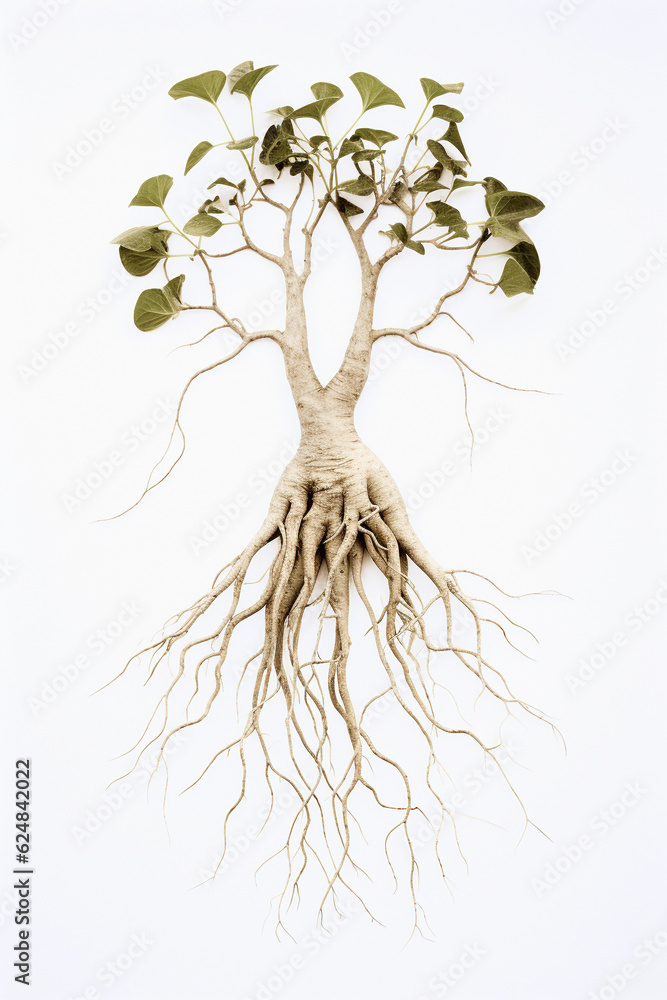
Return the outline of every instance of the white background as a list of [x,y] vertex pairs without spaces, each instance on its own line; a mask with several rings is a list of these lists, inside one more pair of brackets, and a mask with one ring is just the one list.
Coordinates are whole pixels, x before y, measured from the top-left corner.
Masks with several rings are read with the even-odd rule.
[[[664,625],[666,589],[664,441],[664,11],[658,3],[546,2],[407,2],[309,2],[72,0],[63,6],[9,1],[2,12],[4,142],[2,240],[6,496],[2,529],[2,597],[8,626],[0,794],[5,816],[0,855],[0,979],[5,997],[25,995],[13,982],[12,804],[13,760],[28,754],[34,763],[33,999],[108,997],[117,1000],[349,997],[556,1000],[616,996],[658,1000],[665,991]],[[143,335],[131,323],[135,297],[152,279],[117,282],[121,269],[110,238],[149,216],[126,205],[145,176],[173,173],[180,221],[220,166],[206,161],[184,180],[181,165],[196,142],[217,136],[215,113],[200,101],[171,102],[166,89],[182,77],[248,60],[281,65],[257,90],[257,107],[304,103],[315,79],[345,84],[350,73],[365,69],[398,90],[411,110],[420,104],[419,76],[466,81],[464,137],[476,176],[492,175],[543,198],[549,208],[530,225],[544,268],[535,296],[506,300],[471,288],[456,313],[475,335],[475,346],[446,326],[440,334],[476,368],[512,385],[538,387],[554,394],[514,393],[472,379],[469,412],[476,428],[500,411],[500,427],[476,451],[472,474],[460,453],[466,440],[460,381],[445,359],[401,351],[368,386],[358,410],[359,432],[391,470],[411,504],[415,526],[441,563],[485,572],[514,593],[554,588],[572,598],[532,597],[507,608],[540,637],[535,663],[502,653],[502,664],[520,693],[558,720],[569,751],[535,720],[504,731],[520,764],[509,769],[530,815],[552,840],[523,827],[521,812],[497,774],[479,786],[458,744],[442,748],[465,801],[458,829],[470,868],[448,847],[453,897],[425,859],[421,893],[433,939],[411,938],[408,894],[393,894],[372,812],[365,829],[374,884],[366,891],[385,928],[356,912],[318,945],[311,897],[291,917],[292,940],[276,941],[271,917],[261,930],[277,875],[254,881],[254,870],[280,842],[281,821],[211,885],[193,890],[221,848],[220,819],[235,776],[222,768],[194,798],[177,797],[202,758],[195,735],[175,753],[165,832],[159,779],[147,801],[141,773],[110,817],[104,788],[125,769],[114,758],[135,741],[156,701],[142,664],[92,698],[174,610],[189,604],[256,529],[270,495],[257,484],[286,458],[298,430],[276,349],[262,344],[199,383],[184,412],[189,450],[173,475],[124,518],[101,522],[135,500],[167,440],[168,419],[135,448],[127,435],[223,348],[220,343],[168,353],[203,331],[190,317]],[[313,279],[313,355],[323,377],[335,369],[354,308],[354,270],[340,231],[332,223],[329,250]],[[438,261],[415,259],[382,288],[379,308],[388,319],[406,321],[438,293]],[[240,316],[266,310],[279,285],[270,267],[229,278]],[[65,499],[114,450],[123,458],[114,473],[77,506]],[[67,155],[104,118],[112,123],[98,145],[77,162]],[[241,838],[265,800],[258,785],[232,832]],[[192,542],[222,510],[231,522],[196,554]],[[426,501],[424,485],[449,460],[457,472]],[[131,964],[124,958],[133,935],[150,942]],[[478,956],[454,986],[458,963],[465,950]],[[138,609],[125,627],[113,629],[124,604]],[[94,633],[109,628],[118,635],[99,651]],[[106,820],[84,838],[86,818],[99,811]],[[413,121],[376,111],[375,124]],[[618,450],[629,456],[622,471],[610,472]],[[577,502],[581,513],[568,526],[563,514]],[[540,554],[530,552],[551,524]],[[118,961],[123,975],[99,972]],[[292,957],[300,968],[284,981]],[[604,472],[605,492],[591,484]]]

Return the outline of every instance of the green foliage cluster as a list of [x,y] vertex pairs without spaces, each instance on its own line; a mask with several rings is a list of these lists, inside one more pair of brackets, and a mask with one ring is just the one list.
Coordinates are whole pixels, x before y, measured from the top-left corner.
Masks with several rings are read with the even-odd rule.
[[[533,292],[541,270],[538,254],[522,223],[542,211],[544,204],[532,195],[509,189],[496,178],[468,179],[469,158],[458,128],[464,117],[459,109],[439,101],[455,98],[463,90],[463,83],[443,84],[427,77],[420,80],[426,102],[415,125],[402,141],[392,131],[358,124],[367,113],[386,106],[405,107],[398,94],[372,75],[357,71],[350,78],[362,105],[353,123],[336,139],[327,122],[327,112],[345,96],[337,85],[321,81],[310,86],[313,100],[296,108],[286,104],[271,111],[272,121],[261,136],[256,134],[253,98],[256,87],[276,66],[255,67],[247,61],[226,74],[217,69],[178,82],[168,92],[175,101],[189,96],[210,103],[216,110],[229,137],[222,142],[200,141],[188,155],[183,173],[187,174],[220,146],[242,158],[246,178],[236,182],[220,176],[208,186],[223,190],[200,206],[197,213],[179,228],[164,208],[174,180],[168,175],[153,176],[143,183],[129,205],[157,207],[165,216],[154,224],[130,229],[115,238],[124,269],[141,278],[163,263],[173,256],[209,256],[208,243],[225,225],[235,227],[248,242],[243,220],[246,211],[259,201],[280,206],[268,193],[280,178],[293,177],[295,185],[311,188],[314,210],[332,206],[348,224],[354,217],[363,229],[385,209],[404,218],[379,231],[386,236],[397,253],[405,249],[424,255],[430,249],[467,249],[489,239],[503,240],[508,246],[478,256],[503,256],[506,260],[499,280],[486,282],[509,296]],[[182,274],[161,288],[142,291],[135,309],[135,322],[140,330],[153,330],[185,308],[181,298]],[[220,102],[226,86],[231,100],[247,100],[251,134],[237,139],[228,127]],[[477,185],[483,194],[484,210],[478,220],[469,223],[451,201],[458,191]],[[442,122],[443,134],[422,144],[421,134],[428,125]],[[183,253],[171,253],[168,240],[173,237],[186,241]],[[470,227],[480,228],[481,236],[470,237]],[[414,164],[407,161],[410,150],[415,149]],[[430,214],[422,222],[422,208]]]

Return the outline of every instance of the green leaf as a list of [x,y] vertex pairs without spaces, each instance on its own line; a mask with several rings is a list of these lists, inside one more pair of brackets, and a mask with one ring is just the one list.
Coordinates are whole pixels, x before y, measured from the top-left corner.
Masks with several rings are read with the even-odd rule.
[[394,183],[389,192],[388,198],[391,203],[399,205],[404,201],[409,193],[409,190],[406,184],[401,180]]
[[434,157],[437,162],[441,164],[444,164],[448,158],[448,155],[441,144],[433,139],[426,140],[428,149]]
[[339,189],[348,193],[356,195],[365,196],[369,195],[375,192],[375,185],[371,178],[366,175],[362,175],[352,180],[339,184]]
[[226,77],[222,71],[214,70],[181,81],[173,86],[168,93],[175,100],[188,96],[196,97],[215,105],[224,86]]
[[390,132],[369,128],[357,128],[354,134],[351,138],[359,137],[364,140],[372,143],[380,148],[384,147],[388,142],[397,140],[397,136]]
[[277,67],[277,63],[273,65],[267,66],[252,70],[242,75],[234,84],[231,89],[231,93],[242,93],[250,100],[254,90],[263,77]]
[[227,210],[223,203],[221,202],[219,194],[215,199],[206,199],[198,209],[198,213],[203,213],[212,212],[216,214],[224,214]]
[[462,187],[466,187],[478,185],[484,183],[480,181],[476,181],[466,180],[459,177],[455,177],[451,188],[452,192]]
[[432,109],[432,117],[450,122],[458,123],[463,121],[464,116],[462,112],[457,109],[444,105],[435,105]]
[[489,200],[489,196],[499,191],[507,190],[506,186],[497,179],[491,176],[488,176],[483,179],[482,183],[485,189],[485,202],[487,211],[490,215]]
[[362,111],[364,112],[381,106],[392,105],[404,108],[404,104],[396,92],[385,85],[377,78],[367,73],[359,72],[351,74],[350,78],[362,98]]
[[356,141],[346,138],[342,142],[338,157],[339,159],[353,153],[363,152],[363,145],[361,141]]
[[401,243],[406,244],[409,237],[405,225],[402,223],[395,223],[390,226],[390,231]]
[[213,236],[221,227],[222,223],[217,219],[205,213],[198,213],[183,225],[183,232],[189,235],[196,236]]
[[321,126],[323,114],[340,98],[334,97],[320,99],[290,112],[284,117],[289,120],[301,118],[308,118],[316,120]]
[[544,209],[544,203],[534,196],[520,192],[505,190],[499,190],[487,196],[487,205],[490,216],[502,219],[505,223],[510,222],[519,222],[536,215]]
[[411,186],[410,190],[416,192],[431,192],[437,190],[444,190],[447,186],[440,183],[439,179],[442,173],[442,167],[438,166],[427,171],[417,180],[415,184]]
[[436,97],[441,96],[447,93],[455,93],[460,94],[464,86],[464,83],[459,83],[443,85],[432,79],[428,78],[421,78],[420,82],[425,96],[428,103]]
[[374,150],[361,150],[352,154],[352,160],[356,163],[360,162],[371,161],[381,156],[382,155],[382,151],[378,149]]
[[184,172],[185,176],[214,146],[209,141],[202,141],[191,152],[187,160]]
[[170,280],[164,288],[165,294],[174,296],[180,305],[181,303],[181,290],[186,276],[182,274]]
[[227,75],[227,84],[230,89],[231,90],[237,81],[243,76],[253,70],[254,66],[252,59],[241,63],[234,67]]
[[522,293],[533,294],[534,286],[534,282],[518,261],[514,259],[509,259],[506,262],[498,284],[505,295],[509,297]]
[[340,213],[347,217],[355,216],[359,214],[363,214],[363,209],[343,197],[338,195],[335,202],[337,208]]
[[180,291],[185,275],[181,275],[177,278],[173,279],[162,289],[149,289],[142,292],[137,301],[134,312],[134,322],[138,329],[147,332],[155,329],[161,326],[181,310]]
[[166,251],[167,241],[170,233],[155,226],[148,227],[144,226],[131,228],[125,231],[110,242],[115,245],[119,245],[135,252],[141,252],[152,249],[158,252]]
[[307,159],[298,160],[291,163],[290,168],[290,175],[294,176],[303,173],[312,181],[314,176],[314,171],[312,163]]
[[528,242],[532,242],[518,222],[506,219],[505,217],[491,217],[485,221],[484,227],[489,230],[492,236],[510,241],[515,244],[522,241]]
[[229,187],[237,188],[237,184],[229,180],[223,176],[221,176],[214,181],[210,184],[209,184],[207,189],[209,190],[217,185],[231,186]]
[[335,85],[327,82],[317,82],[311,86],[311,90],[316,99],[316,100],[327,99],[339,100],[344,96],[342,90]]
[[431,209],[434,214],[433,224],[437,226],[446,226],[449,232],[454,232],[457,238],[468,239],[469,235],[467,224],[463,219],[459,211],[455,207],[440,201],[427,202],[427,206]]
[[406,247],[422,255],[425,255],[425,248],[422,243],[410,239],[407,232],[405,225],[401,223],[395,223],[390,226],[390,233]]
[[130,203],[130,206],[153,206],[162,208],[167,195],[173,184],[173,178],[167,175],[158,175],[148,179],[142,183],[137,193]]
[[227,149],[237,151],[245,150],[253,147],[259,138],[255,136],[251,136],[240,140],[228,142],[225,144]]
[[283,162],[290,156],[292,152],[289,140],[289,132],[281,125],[270,125],[263,139],[259,160],[264,165],[276,165]]
[[119,254],[121,263],[125,270],[132,275],[142,277],[151,272],[166,255],[162,253],[151,250],[143,252],[137,252],[130,250],[123,246],[119,246]]
[[327,136],[323,135],[316,135],[309,138],[308,140],[311,146],[316,149],[323,143],[326,143],[328,140]]
[[286,117],[295,109],[291,106],[281,106],[281,107],[273,109],[267,113],[277,115],[284,119]]
[[466,164],[464,161],[454,160],[447,154],[442,145],[434,140],[428,139],[427,144],[428,148],[438,163],[448,170],[454,175],[466,175]]
[[539,256],[533,242],[523,241],[507,251],[507,255],[513,258],[522,267],[534,284],[536,283],[539,277],[541,268]]
[[451,122],[445,134],[441,137],[441,141],[446,141],[452,144],[468,163],[470,163],[470,161],[460,136],[456,122]]

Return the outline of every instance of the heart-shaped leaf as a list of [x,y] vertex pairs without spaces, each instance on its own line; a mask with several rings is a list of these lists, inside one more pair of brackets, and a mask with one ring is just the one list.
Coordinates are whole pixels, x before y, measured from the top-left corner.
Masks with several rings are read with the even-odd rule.
[[327,82],[320,82],[313,84],[310,88],[316,100],[327,99],[332,99],[336,101],[343,97],[343,91],[335,85]]
[[322,124],[322,115],[340,98],[334,97],[330,97],[317,100],[293,111],[286,115],[286,119],[293,119],[306,118],[313,119]]
[[502,219],[505,222],[519,222],[536,215],[544,209],[544,203],[534,196],[521,192],[505,190],[499,190],[487,196],[487,203],[490,216]]
[[462,112],[457,109],[444,105],[435,105],[432,109],[432,117],[450,122],[458,123],[463,121],[464,116]]
[[339,189],[348,193],[356,195],[365,196],[369,195],[375,192],[375,185],[370,177],[363,175],[351,180],[340,184]]
[[134,312],[134,322],[138,329],[147,332],[160,327],[181,310],[180,292],[185,275],[181,275],[171,281],[162,289],[148,289],[143,291],[138,298]]
[[365,128],[357,128],[352,138],[358,137],[364,140],[372,143],[382,149],[388,142],[397,140],[398,136],[390,132],[381,130],[363,127]]
[[463,219],[459,211],[455,207],[440,201],[427,202],[427,206],[431,209],[434,214],[433,225],[447,227],[448,232],[454,232],[458,238],[468,239],[469,235],[467,224]]
[[448,170],[454,175],[466,175],[466,162],[452,159],[446,152],[441,144],[434,140],[428,139],[427,144],[428,148],[438,163]]
[[166,251],[168,237],[170,233],[166,230],[162,230],[157,226],[150,227],[135,227],[127,230],[112,240],[112,244],[121,246],[136,252],[141,252],[152,249],[158,252]]
[[489,196],[499,191],[503,191],[508,190],[506,186],[496,178],[489,176],[483,179],[482,183],[485,189],[485,199],[486,209],[490,215],[489,200]]
[[205,213],[198,213],[183,225],[183,232],[189,235],[196,236],[213,236],[221,227],[222,223],[217,219]]
[[130,203],[130,206],[153,206],[163,208],[165,199],[173,184],[173,178],[167,175],[158,175],[148,179],[142,183],[137,193]]
[[234,67],[227,75],[227,85],[231,91],[237,81],[242,77],[254,69],[254,64],[252,60],[248,60],[241,63]]
[[464,84],[462,83],[443,85],[432,79],[428,78],[421,78],[420,82],[425,96],[428,103],[436,97],[441,96],[447,93],[461,93]]
[[351,154],[361,152],[363,151],[363,143],[360,141],[356,141],[346,138],[342,142],[338,155],[339,159]]
[[418,193],[431,192],[437,190],[442,190],[447,187],[438,181],[442,173],[442,166],[438,166],[427,171],[419,177],[417,181],[411,186],[410,190]]
[[226,77],[222,71],[216,70],[206,72],[190,78],[186,78],[173,86],[168,93],[175,100],[189,96],[196,97],[215,105],[224,86]]
[[259,158],[260,163],[267,165],[276,165],[283,162],[290,156],[292,151],[289,140],[290,134],[286,128],[282,125],[270,125],[262,141],[262,146]]
[[499,280],[498,285],[507,297],[512,297],[518,294],[523,293],[532,294],[534,289],[534,283],[531,278],[518,261],[514,259],[510,259],[506,261],[500,280]]
[[537,282],[540,274],[541,266],[539,256],[533,242],[522,241],[509,250],[506,254],[518,262],[534,284]]
[[349,77],[361,96],[363,112],[385,105],[392,105],[404,108],[404,104],[398,94],[375,77],[367,73],[357,72]]
[[406,247],[422,255],[425,255],[425,248],[422,243],[410,239],[405,225],[401,223],[395,223],[390,226],[389,232],[385,235],[390,235],[397,239]]
[[237,184],[233,182],[222,176],[221,176],[208,185],[208,190],[217,185],[231,186],[229,187],[237,188]]
[[125,270],[132,275],[142,277],[151,272],[166,255],[162,253],[151,250],[143,252],[138,252],[119,246],[119,254],[121,263]]
[[355,216],[359,214],[363,214],[363,209],[346,199],[340,195],[338,195],[335,202],[337,208],[340,213],[347,217]]
[[278,66],[274,64],[249,71],[238,78],[231,89],[231,93],[242,93],[250,100],[255,88],[262,78]]
[[361,150],[352,154],[352,159],[355,163],[362,162],[371,161],[381,156],[383,152],[379,149],[374,150]]

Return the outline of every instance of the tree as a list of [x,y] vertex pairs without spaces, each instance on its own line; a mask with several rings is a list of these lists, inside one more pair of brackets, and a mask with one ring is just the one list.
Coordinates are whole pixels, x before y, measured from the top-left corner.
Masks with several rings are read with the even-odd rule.
[[[359,71],[350,77],[360,99],[354,122],[337,137],[329,125],[330,111],[344,98],[341,88],[323,81],[312,85],[312,100],[300,107],[277,107],[261,139],[255,132],[253,91],[274,66],[257,68],[248,62],[226,74],[214,70],[179,82],[168,92],[176,101],[189,96],[210,103],[227,133],[222,142],[201,141],[186,158],[186,175],[221,145],[239,156],[243,179],[216,178],[209,187],[214,193],[181,228],[166,213],[172,177],[160,174],[145,181],[130,204],[158,209],[165,215],[116,237],[122,264],[132,275],[145,276],[162,264],[167,284],[140,292],[134,315],[137,328],[150,332],[184,311],[198,310],[214,319],[207,337],[224,328],[239,341],[231,353],[193,375],[182,394],[169,447],[181,431],[181,407],[187,390],[197,377],[233,360],[252,343],[267,338],[279,346],[301,426],[301,443],[275,489],[265,520],[251,541],[217,576],[208,592],[172,622],[143,653],[151,653],[151,678],[173,652],[179,664],[158,705],[162,725],[147,745],[158,742],[161,760],[172,736],[204,722],[222,690],[230,643],[239,624],[263,612],[262,646],[244,667],[247,719],[207,765],[233,750],[240,756],[241,786],[224,826],[245,797],[252,742],[257,746],[272,802],[276,780],[292,788],[297,808],[285,848],[289,868],[281,901],[295,899],[308,859],[317,856],[324,876],[324,900],[347,880],[353,834],[351,800],[365,795],[396,818],[390,829],[404,836],[409,856],[409,880],[417,925],[416,860],[409,828],[418,807],[406,766],[377,744],[366,718],[376,700],[386,696],[402,709],[427,755],[425,783],[445,817],[448,808],[436,783],[438,736],[472,741],[503,770],[495,751],[469,728],[440,713],[421,659],[432,654],[474,676],[482,692],[508,711],[539,712],[515,696],[484,654],[481,635],[487,616],[465,592],[459,578],[469,571],[444,570],[414,532],[397,486],[381,462],[357,436],[354,409],[368,379],[373,346],[384,337],[398,337],[416,349],[449,358],[461,374],[467,399],[467,374],[478,374],[454,351],[422,341],[419,335],[443,317],[455,323],[449,301],[475,284],[510,296],[533,292],[540,270],[539,254],[521,225],[545,207],[536,197],[509,189],[491,175],[480,181],[467,179],[469,159],[458,128],[463,113],[441,100],[455,100],[464,85],[421,79],[425,103],[413,128],[402,140],[391,131],[359,125],[368,112],[386,106],[405,107],[398,94],[373,76]],[[304,292],[312,269],[314,235],[326,214],[336,216],[358,262],[361,288],[357,314],[341,366],[328,385],[321,385],[310,360]],[[409,328],[374,326],[374,309],[382,278],[403,254],[463,254],[459,281],[443,291],[428,317]],[[240,252],[270,262],[283,276],[286,302],[284,328],[248,331],[218,286],[227,258]],[[367,612],[384,683],[366,704],[358,704],[348,672],[351,644],[349,617],[351,589]],[[189,304],[185,274],[170,276],[171,258],[186,258],[205,272],[211,297],[202,304]],[[229,129],[220,103],[227,83],[226,100],[247,101],[251,134],[238,140]],[[248,605],[243,600],[250,564],[268,546],[273,546],[264,590]],[[436,601],[445,610],[445,639],[438,644],[428,636],[423,616]],[[174,726],[170,710],[173,692],[190,683],[194,710]],[[380,614],[369,598],[365,563],[375,567],[386,587],[385,607]],[[372,761],[400,785],[396,801],[384,802],[369,768]],[[282,749],[269,748],[264,719],[276,707],[286,726]],[[459,645],[453,625],[456,608],[471,619],[475,637],[470,647]],[[423,604],[409,576],[413,563],[435,587],[435,598]],[[311,655],[302,656],[308,607],[320,602]],[[468,223],[455,204],[478,191],[478,222]],[[278,219],[282,250],[268,250],[258,235]],[[505,264],[495,279],[479,271],[480,260],[498,256]],[[327,614],[334,619],[332,649],[321,654]],[[443,128],[441,136],[423,141],[426,126]],[[195,637],[201,619],[213,623],[204,638]],[[380,254],[371,250],[379,235],[386,241]],[[205,666],[214,661],[213,677],[206,677]],[[163,481],[175,463],[146,490]]]

